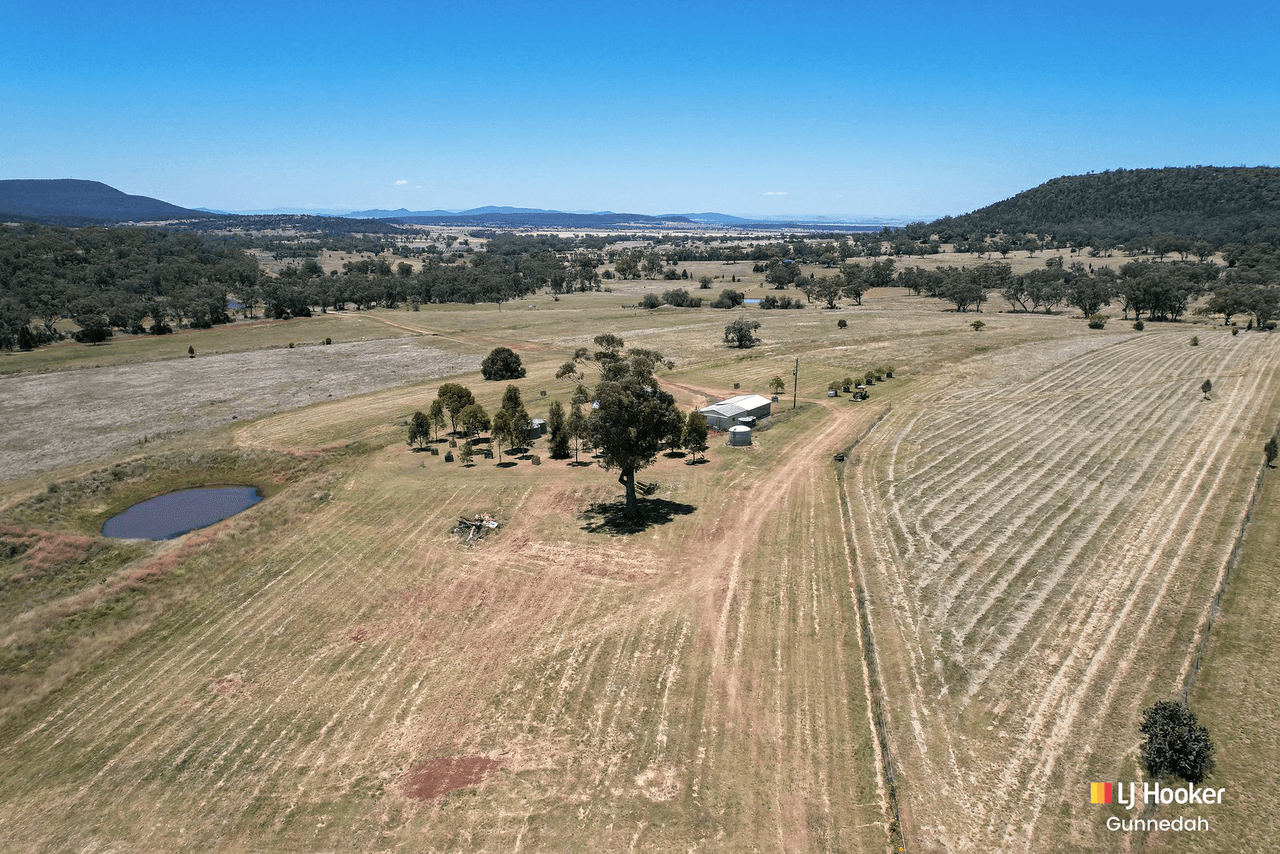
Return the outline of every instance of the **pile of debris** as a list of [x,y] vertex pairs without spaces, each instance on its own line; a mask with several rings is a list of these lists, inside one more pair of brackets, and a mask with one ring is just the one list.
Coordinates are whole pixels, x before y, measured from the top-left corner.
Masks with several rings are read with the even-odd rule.
[[499,528],[499,522],[486,512],[471,517],[463,516],[458,517],[457,524],[451,532],[464,538],[464,542],[468,542],[485,537],[489,532]]

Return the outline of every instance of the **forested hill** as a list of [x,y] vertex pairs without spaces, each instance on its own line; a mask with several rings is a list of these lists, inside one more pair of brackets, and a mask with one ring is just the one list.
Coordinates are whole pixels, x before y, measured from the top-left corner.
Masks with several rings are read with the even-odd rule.
[[68,224],[84,221],[106,221],[113,222],[184,219],[209,217],[208,213],[187,209],[152,198],[127,194],[100,182],[74,179],[23,180],[0,180],[0,219],[25,219],[62,222]]
[[1211,244],[1280,242],[1280,169],[1267,167],[1199,167],[1123,170],[1058,178],[972,213],[908,227],[913,236],[937,233],[945,243],[956,237],[1033,234],[1052,237],[1058,244],[1093,245],[1117,245],[1166,233],[1179,238],[1207,241]]

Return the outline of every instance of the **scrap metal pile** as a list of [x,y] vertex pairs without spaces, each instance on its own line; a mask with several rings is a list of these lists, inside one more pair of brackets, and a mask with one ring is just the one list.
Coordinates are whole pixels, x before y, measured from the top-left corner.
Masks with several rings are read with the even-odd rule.
[[499,522],[486,512],[469,517],[465,516],[458,517],[457,524],[451,532],[462,537],[466,543],[485,537],[489,532],[499,528]]

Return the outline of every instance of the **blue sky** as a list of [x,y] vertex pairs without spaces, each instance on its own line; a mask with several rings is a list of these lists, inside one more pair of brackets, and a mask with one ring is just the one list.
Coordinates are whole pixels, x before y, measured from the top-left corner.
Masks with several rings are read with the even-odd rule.
[[275,208],[463,208],[488,204],[648,213],[708,211],[743,214],[932,216],[967,212],[1064,174],[1168,165],[1280,165],[1280,12],[1274,2],[1182,2],[946,3],[683,3],[475,2],[54,3],[10,4],[0,59],[0,178],[87,178],[182,205],[236,210]]

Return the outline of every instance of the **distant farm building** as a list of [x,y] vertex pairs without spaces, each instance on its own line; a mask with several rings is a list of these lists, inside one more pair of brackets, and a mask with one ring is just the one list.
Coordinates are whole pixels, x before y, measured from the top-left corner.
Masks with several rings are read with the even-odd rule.
[[[743,418],[760,419],[770,416],[771,400],[756,393],[736,396],[710,405],[699,410],[706,418],[708,426],[717,430],[726,430],[741,423]],[[754,424],[754,420],[745,423]]]

